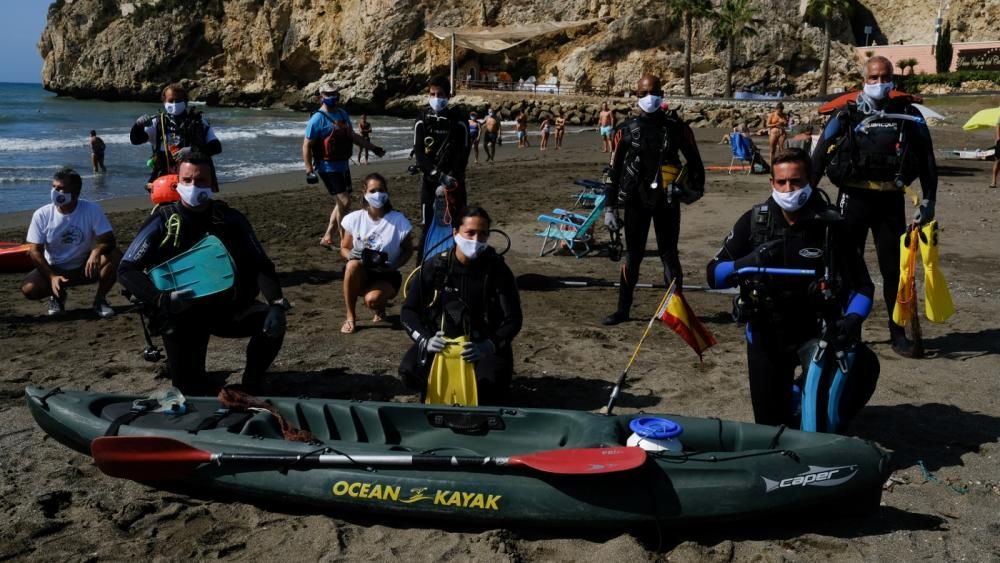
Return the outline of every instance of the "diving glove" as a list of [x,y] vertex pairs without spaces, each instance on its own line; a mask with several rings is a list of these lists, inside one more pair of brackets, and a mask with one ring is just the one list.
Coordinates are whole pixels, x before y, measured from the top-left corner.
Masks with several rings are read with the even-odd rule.
[[604,219],[606,227],[610,230],[614,231],[618,231],[621,226],[621,222],[618,217],[614,209],[608,209],[605,213]]
[[444,350],[448,343],[445,339],[443,331],[438,331],[435,335],[424,341],[424,347],[427,352],[434,353],[438,353]]
[[914,221],[918,223],[920,226],[924,226],[933,220],[935,216],[935,200],[923,199],[914,217]]
[[489,339],[477,342],[466,342],[463,346],[461,353],[461,358],[467,362],[474,363],[479,361],[482,357],[495,353],[495,346]]

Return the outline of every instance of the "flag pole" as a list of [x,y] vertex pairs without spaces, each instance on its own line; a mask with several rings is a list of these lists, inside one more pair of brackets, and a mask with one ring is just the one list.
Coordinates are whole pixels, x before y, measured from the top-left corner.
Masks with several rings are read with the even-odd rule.
[[642,345],[647,337],[654,323],[658,317],[658,314],[671,294],[675,285],[676,277],[671,282],[666,292],[655,310],[625,368],[619,377],[610,395],[608,404],[601,409],[602,413],[607,415],[611,415],[616,400],[619,394],[621,388],[626,378],[627,374],[634,362]]

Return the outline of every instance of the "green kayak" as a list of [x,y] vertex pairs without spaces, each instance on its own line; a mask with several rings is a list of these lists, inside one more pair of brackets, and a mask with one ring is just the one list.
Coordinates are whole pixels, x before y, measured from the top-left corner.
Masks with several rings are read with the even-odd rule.
[[[641,523],[694,523],[757,517],[807,509],[814,515],[869,512],[878,508],[889,455],[870,443],[855,438],[710,419],[650,414],[607,416],[586,412],[550,409],[462,407],[323,399],[270,398],[266,399],[289,424],[313,434],[313,443],[285,441],[277,418],[269,410],[229,411],[215,398],[187,398],[181,411],[151,412],[133,406],[140,397],[29,387],[26,391],[28,408],[41,428],[64,445],[91,456],[106,473],[154,484],[167,480],[187,486],[285,503],[313,505],[339,512],[362,512],[409,518],[432,518],[490,525],[523,524],[582,527],[626,527]],[[638,439],[663,449],[653,452],[625,445]]]

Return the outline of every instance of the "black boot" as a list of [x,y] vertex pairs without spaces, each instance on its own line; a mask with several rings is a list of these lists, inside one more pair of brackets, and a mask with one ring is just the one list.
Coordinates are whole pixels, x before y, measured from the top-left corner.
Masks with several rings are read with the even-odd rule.
[[606,317],[602,320],[602,324],[606,326],[611,326],[619,324],[626,321],[631,320],[627,311],[624,312],[619,310]]
[[899,355],[906,358],[911,358],[915,357],[914,343],[906,337],[905,331],[904,327],[896,324],[890,320],[889,323],[890,340],[893,351]]

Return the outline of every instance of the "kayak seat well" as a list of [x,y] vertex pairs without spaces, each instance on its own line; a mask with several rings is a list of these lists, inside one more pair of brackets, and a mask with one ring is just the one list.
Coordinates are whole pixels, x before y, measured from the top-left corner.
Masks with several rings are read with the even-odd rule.
[[[183,415],[168,414],[164,412],[153,412],[141,415],[123,425],[138,428],[194,431],[207,424],[209,429],[214,428],[237,429],[242,428],[245,422],[251,418],[251,413],[239,412],[231,412],[220,417],[216,415],[217,410],[221,407],[221,403],[211,404],[201,401],[197,402],[191,401],[186,403],[187,409]],[[94,405],[100,407],[100,417],[110,423],[130,412],[133,405],[129,402],[114,402],[102,405]]]
[[274,404],[289,423],[303,430],[308,430],[319,440],[394,446],[414,451],[454,449],[486,455],[565,448],[613,446],[624,444],[624,437],[613,419],[585,412],[516,410],[510,409],[444,407],[402,404],[398,405],[356,403],[320,403],[292,400],[273,400]]

